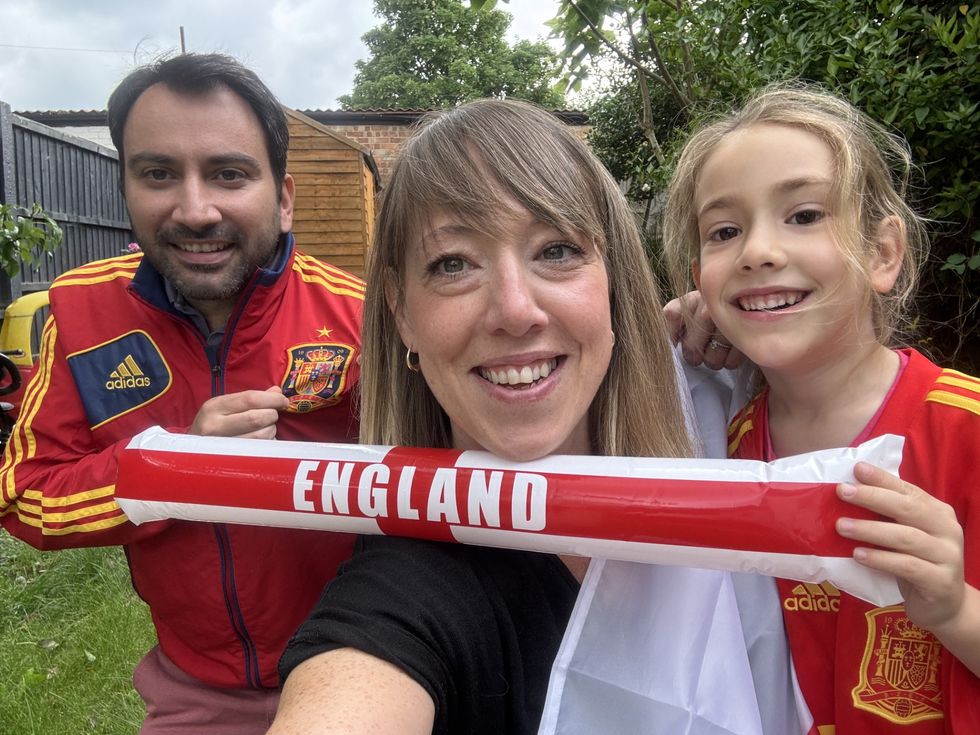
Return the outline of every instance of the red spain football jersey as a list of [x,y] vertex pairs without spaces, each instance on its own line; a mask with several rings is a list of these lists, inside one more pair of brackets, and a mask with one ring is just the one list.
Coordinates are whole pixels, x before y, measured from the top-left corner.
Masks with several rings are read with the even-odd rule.
[[[815,584],[781,580],[777,581],[797,677],[814,718],[813,735],[869,735],[879,733],[925,735],[980,733],[980,680],[943,648],[934,635],[910,622],[901,605],[878,609],[825,583]],[[888,433],[906,437],[900,473],[903,479],[919,486],[953,507],[965,533],[965,573],[967,583],[980,588],[980,487],[970,467],[980,455],[980,379],[940,368],[912,349],[901,350],[904,366],[888,400],[861,437],[861,441]],[[731,422],[729,454],[734,458],[768,459],[767,394],[764,390]]]

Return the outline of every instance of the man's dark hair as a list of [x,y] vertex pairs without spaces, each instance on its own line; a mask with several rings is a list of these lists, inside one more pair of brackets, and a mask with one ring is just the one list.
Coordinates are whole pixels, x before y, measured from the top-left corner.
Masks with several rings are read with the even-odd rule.
[[120,165],[120,188],[123,189],[125,170],[123,131],[127,118],[137,99],[151,86],[161,83],[174,92],[184,94],[203,94],[222,87],[227,88],[244,100],[255,113],[263,130],[278,194],[285,174],[289,135],[286,117],[278,100],[256,74],[231,57],[221,54],[197,54],[191,53],[161,59],[136,69],[127,75],[109,97],[107,115],[110,134],[119,155]]

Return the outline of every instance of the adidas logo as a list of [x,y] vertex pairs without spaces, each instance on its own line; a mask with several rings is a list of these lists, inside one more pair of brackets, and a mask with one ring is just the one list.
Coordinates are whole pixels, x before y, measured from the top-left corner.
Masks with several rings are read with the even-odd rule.
[[819,584],[809,583],[801,583],[792,588],[792,594],[783,599],[783,609],[794,612],[800,611],[837,612],[840,606],[840,592],[835,586],[828,582],[823,582]]
[[150,379],[145,375],[136,362],[132,355],[127,355],[125,359],[110,373],[109,378],[105,384],[106,389],[111,390],[115,390],[131,388],[142,388],[149,387],[151,383]]

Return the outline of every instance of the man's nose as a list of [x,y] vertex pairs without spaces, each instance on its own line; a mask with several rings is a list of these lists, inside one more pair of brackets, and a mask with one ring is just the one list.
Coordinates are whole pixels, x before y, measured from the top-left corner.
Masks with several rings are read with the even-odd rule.
[[195,177],[188,177],[182,182],[179,191],[178,198],[173,213],[173,220],[193,230],[201,230],[215,224],[221,220],[221,213],[216,205],[211,191],[205,182]]

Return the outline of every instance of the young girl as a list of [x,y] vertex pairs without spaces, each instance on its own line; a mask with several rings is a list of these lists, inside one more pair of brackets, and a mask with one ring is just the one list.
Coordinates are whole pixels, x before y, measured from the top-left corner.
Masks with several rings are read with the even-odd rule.
[[888,432],[906,437],[900,479],[869,465],[856,465],[857,485],[843,484],[837,490],[841,499],[882,515],[882,521],[837,518],[837,532],[862,544],[853,554],[858,563],[897,575],[905,604],[877,609],[830,586],[779,580],[783,613],[799,683],[815,721],[811,733],[830,733],[980,733],[980,515],[978,482],[971,469],[980,453],[980,379],[938,367],[914,350],[889,347],[902,306],[909,300],[923,240],[921,223],[901,197],[910,164],[907,148],[851,105],[824,92],[782,85],[763,90],[737,114],[696,132],[682,151],[668,195],[664,236],[673,271],[687,286],[690,272],[719,331],[762,370],[766,386],[730,424],[730,456],[764,460],[832,447],[853,445]]

